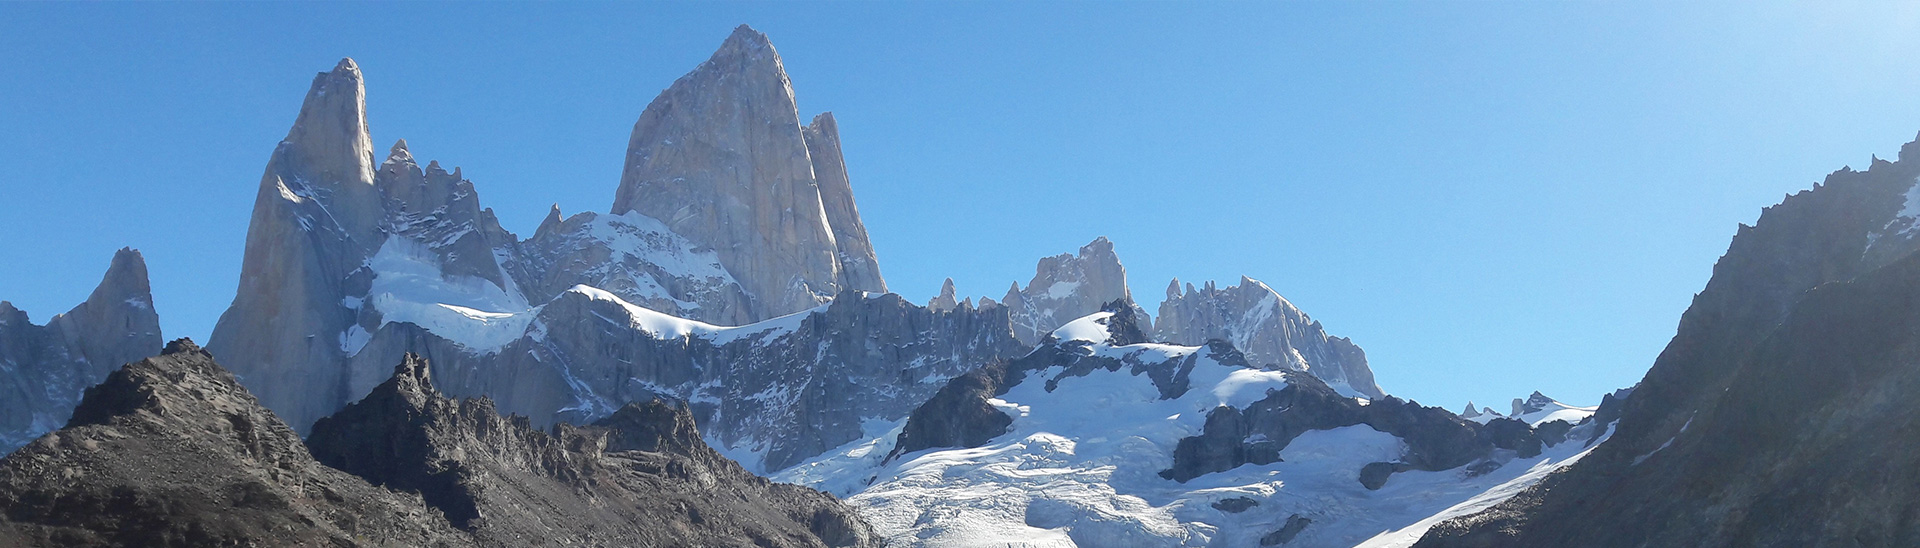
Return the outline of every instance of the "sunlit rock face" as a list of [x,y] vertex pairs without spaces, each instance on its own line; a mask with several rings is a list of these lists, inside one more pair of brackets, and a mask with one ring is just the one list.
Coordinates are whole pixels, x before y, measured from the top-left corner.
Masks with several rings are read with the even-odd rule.
[[1165,301],[1160,305],[1156,336],[1160,340],[1176,344],[1197,345],[1213,339],[1229,340],[1256,366],[1308,371],[1343,394],[1373,398],[1385,396],[1375,382],[1363,350],[1346,338],[1329,335],[1322,326],[1262,282],[1243,277],[1237,285],[1219,289],[1211,281],[1198,288],[1188,283],[1183,289],[1177,279],[1169,285]]
[[0,300],[0,455],[13,450],[65,423],[85,388],[99,382],[120,365],[156,354],[161,350],[161,333],[149,286],[145,261],[138,251],[124,248],[116,252],[102,281],[83,303],[41,325],[32,324],[27,314]]
[[614,215],[634,211],[659,220],[672,231],[713,250],[753,300],[750,317],[757,320],[812,308],[846,289],[882,292],[886,289],[852,198],[833,117],[825,114],[804,126],[798,115],[791,86],[779,56],[765,35],[742,25],[710,59],[663,91],[646,109],[633,129],[621,183],[612,208]]

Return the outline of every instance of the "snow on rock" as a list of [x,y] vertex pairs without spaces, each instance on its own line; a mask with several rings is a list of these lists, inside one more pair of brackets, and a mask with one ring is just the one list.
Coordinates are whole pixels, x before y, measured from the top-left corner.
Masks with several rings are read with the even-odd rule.
[[[1106,343],[1113,312],[1101,312],[1072,321],[1053,332],[1058,352],[1122,360],[1112,367],[1075,364],[1028,370],[988,404],[1013,419],[1006,432],[975,448],[933,448],[885,458],[905,424],[883,423],[869,427],[867,436],[771,476],[777,481],[809,485],[849,499],[881,534],[896,544],[939,547],[1010,546],[1254,546],[1288,528],[1296,535],[1286,546],[1351,546],[1366,541],[1381,546],[1405,546],[1445,511],[1494,504],[1578,456],[1579,444],[1563,443],[1532,459],[1517,459],[1511,451],[1496,453],[1507,465],[1477,476],[1465,469],[1399,472],[1384,488],[1370,492],[1357,478],[1367,464],[1400,460],[1407,449],[1404,441],[1365,424],[1302,433],[1283,448],[1278,461],[1263,465],[1249,464],[1179,482],[1163,477],[1181,440],[1202,434],[1210,411],[1222,406],[1241,408],[1288,387],[1288,373],[1247,367],[1229,347],[1230,358],[1212,346]],[[1179,378],[1157,380],[1153,363],[1186,363],[1184,390],[1168,390]]]
[[[476,352],[492,352],[523,336],[534,314],[526,300],[512,284],[504,288],[482,278],[444,274],[437,255],[425,244],[396,235],[388,238],[367,264],[375,273],[367,301],[381,314],[381,325],[392,322],[409,322]],[[363,336],[350,333],[343,340],[343,346],[355,351],[367,342]]]

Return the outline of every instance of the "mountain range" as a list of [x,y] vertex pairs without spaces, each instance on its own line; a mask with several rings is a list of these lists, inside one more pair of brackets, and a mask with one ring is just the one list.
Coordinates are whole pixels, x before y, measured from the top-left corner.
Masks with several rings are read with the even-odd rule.
[[634,125],[611,208],[565,215],[558,204],[528,238],[505,230],[460,169],[417,160],[402,139],[377,156],[366,110],[367,79],[352,58],[316,75],[286,137],[273,148],[256,193],[237,290],[204,349],[184,339],[164,344],[140,252],[123,248],[87,301],[39,326],[4,301],[0,308],[0,503],[0,541],[17,545],[806,546],[1524,546],[1912,544],[1917,537],[1904,475],[1916,341],[1920,155],[1837,173],[1744,226],[1646,379],[1583,408],[1535,392],[1501,412],[1469,403],[1461,414],[1396,397],[1378,384],[1359,345],[1329,331],[1266,284],[1245,276],[1232,286],[1171,280],[1155,315],[1136,303],[1114,242],[1100,236],[1074,252],[1038,259],[1034,276],[997,299],[959,296],[951,280],[924,306],[890,293],[857,206],[833,114],[801,115],[781,59],[766,35],[741,25],[712,56],[653,98]]

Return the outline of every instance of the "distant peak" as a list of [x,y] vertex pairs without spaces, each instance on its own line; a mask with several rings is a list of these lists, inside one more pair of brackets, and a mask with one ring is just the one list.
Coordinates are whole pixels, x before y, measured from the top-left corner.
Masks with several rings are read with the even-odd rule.
[[403,139],[399,139],[390,149],[388,159],[389,162],[409,162],[413,160],[413,156],[411,154],[407,142]]
[[356,62],[350,57],[343,57],[336,65],[332,71],[334,73],[350,72],[356,75],[360,72]]
[[1172,299],[1180,297],[1181,293],[1180,280],[1175,276],[1170,282],[1166,290],[1166,297]]

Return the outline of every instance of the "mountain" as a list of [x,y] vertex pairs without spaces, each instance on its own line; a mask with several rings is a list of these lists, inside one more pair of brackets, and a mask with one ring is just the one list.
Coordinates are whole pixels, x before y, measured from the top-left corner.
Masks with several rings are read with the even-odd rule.
[[161,356],[129,364],[89,391],[68,425],[0,461],[0,543],[12,546],[194,546],[227,545],[324,546],[506,546],[604,544],[739,546],[877,546],[865,524],[841,503],[819,492],[760,480],[701,444],[687,412],[657,403],[630,406],[594,426],[561,425],[551,434],[534,431],[523,418],[499,416],[485,399],[452,401],[434,391],[424,362],[410,357],[367,398],[322,421],[305,444],[205,352],[182,339],[170,344]]
[[1876,159],[1866,172],[1842,168],[1817,185],[1764,210],[1754,226],[1741,226],[1706,287],[1682,316],[1677,333],[1644,378],[1618,406],[1617,432],[1588,458],[1489,511],[1451,521],[1433,529],[1420,546],[1560,545],[1565,546],[1679,545],[1702,546],[1893,546],[1920,543],[1912,502],[1920,493],[1913,475],[1916,407],[1909,395],[1920,379],[1914,368],[1920,323],[1920,241],[1914,237],[1920,216],[1920,140],[1903,146],[1897,163]]
[[1347,338],[1329,336],[1322,326],[1262,282],[1243,276],[1238,284],[1222,289],[1209,282],[1197,289],[1190,283],[1183,290],[1178,279],[1173,280],[1159,309],[1156,336],[1160,340],[1176,344],[1197,345],[1212,339],[1228,340],[1245,353],[1253,364],[1309,372],[1343,394],[1377,398],[1386,396],[1375,382],[1364,352]]
[[[1101,310],[1103,305],[1121,299],[1132,302],[1125,271],[1114,251],[1112,242],[1104,237],[1099,237],[1080,248],[1077,255],[1065,254],[1042,258],[1036,266],[1036,273],[1024,289],[1015,282],[998,304],[1007,308],[1013,321],[1015,336],[1029,345],[1040,343],[1044,336],[1065,323]],[[1143,322],[1147,322],[1145,314],[1139,314]]]
[[[1231,343],[1219,339],[1196,347],[1150,343],[1133,304],[1117,300],[1100,311],[1061,326],[1025,356],[988,365],[950,381],[925,404],[881,434],[856,441],[772,476],[842,495],[891,542],[917,546],[1301,546],[1406,545],[1434,522],[1492,504],[1585,454],[1564,430],[1537,429],[1510,419],[1483,425],[1391,396],[1369,400],[1342,395],[1307,371],[1254,368]],[[1573,435],[1584,435],[1597,427],[1588,423]]]
[[[546,425],[569,406],[574,420],[611,413],[626,398],[593,407],[573,405],[600,396],[569,371],[540,363],[534,353],[550,328],[561,332],[596,318],[563,316],[562,309],[583,313],[575,287],[604,291],[623,302],[713,326],[745,325],[817,309],[840,293],[884,292],[885,286],[849,186],[835,119],[826,113],[801,126],[781,61],[764,35],[742,26],[709,59],[658,96],[637,122],[613,212],[561,216],[557,204],[529,239],[505,231],[458,167],[449,172],[434,161],[422,167],[400,139],[376,165],[366,120],[364,77],[351,58],[315,77],[290,133],[274,151],[259,187],[237,292],[207,344],[267,405],[299,431],[366,393],[387,377],[386,364],[408,351],[433,352],[440,362],[472,365],[451,391],[465,396],[501,392],[501,403]],[[640,373],[634,383],[670,381]]]
[[804,126],[798,117],[793,90],[777,52],[765,35],[742,24],[711,57],[653,99],[633,128],[619,189],[611,211],[617,215],[633,211],[661,221],[669,230],[713,251],[752,298],[750,318],[763,319],[817,307],[843,290],[886,292],[873,251],[855,207],[833,117],[826,113]]
[[163,341],[149,285],[145,261],[139,252],[125,247],[116,252],[103,279],[83,303],[48,320],[44,326],[31,324],[27,314],[0,300],[0,454],[10,452],[66,422],[85,388],[101,381],[119,365],[159,353]]

